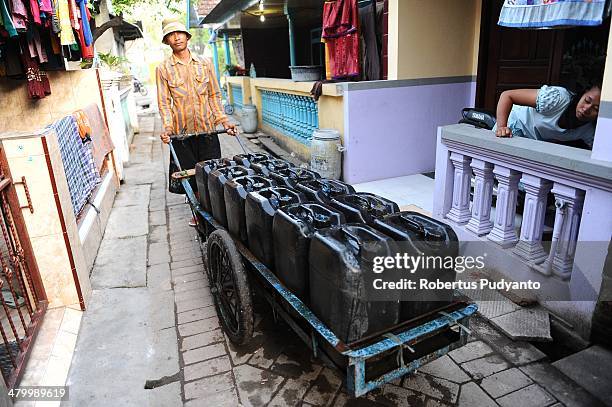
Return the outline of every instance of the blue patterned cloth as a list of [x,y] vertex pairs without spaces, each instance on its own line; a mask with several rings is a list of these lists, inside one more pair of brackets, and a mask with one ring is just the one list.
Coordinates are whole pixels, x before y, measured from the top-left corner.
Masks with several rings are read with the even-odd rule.
[[56,132],[61,156],[67,181],[75,216],[79,214],[85,205],[95,187],[100,181],[100,176],[96,169],[91,149],[91,143],[89,142],[84,144],[79,134],[75,119],[71,116],[67,116],[62,119],[50,125]]
[[505,0],[504,4],[501,11],[498,23],[501,26],[519,28],[541,28],[567,26],[594,26],[602,24],[604,17],[607,13],[606,6],[606,0]]

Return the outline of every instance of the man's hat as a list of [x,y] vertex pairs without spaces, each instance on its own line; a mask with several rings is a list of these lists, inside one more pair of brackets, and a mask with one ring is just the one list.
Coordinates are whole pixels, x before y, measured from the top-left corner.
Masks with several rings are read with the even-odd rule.
[[171,18],[167,18],[163,20],[162,25],[162,43],[167,44],[165,39],[168,34],[178,31],[183,32],[191,39],[191,35],[184,24],[180,19],[175,17]]

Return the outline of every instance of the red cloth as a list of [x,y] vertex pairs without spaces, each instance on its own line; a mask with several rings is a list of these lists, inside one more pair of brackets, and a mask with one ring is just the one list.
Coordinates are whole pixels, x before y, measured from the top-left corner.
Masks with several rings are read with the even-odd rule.
[[40,10],[39,5],[37,0],[30,0],[30,8],[31,12],[34,22],[40,25],[41,25]]
[[52,8],[51,0],[41,0],[40,5],[40,11],[43,12],[50,14],[48,15],[50,16],[53,11],[53,6]]
[[28,52],[22,52],[21,57],[23,66],[26,72],[26,76],[28,92],[31,99],[42,99],[51,93],[50,84],[45,72],[40,72],[38,63],[35,60],[31,58]]
[[80,45],[82,57],[82,59],[93,59],[94,55],[93,44],[89,46],[86,45],[84,35],[82,28],[82,25],[80,25],[81,29],[77,30],[74,30],[78,33],[78,37]]
[[337,0],[333,1],[327,1],[324,3],[323,16],[323,38],[330,38],[345,35],[357,31],[358,23],[359,19],[358,12],[357,0]]
[[355,77],[360,75],[360,69],[359,56],[360,58],[358,27],[359,23],[357,0],[336,0],[324,2],[323,19],[323,38],[329,49],[329,55],[330,69],[333,79],[341,79]]
[[359,35],[356,33],[352,33],[341,37],[325,40],[329,47],[330,63],[330,70],[332,75],[332,79],[342,79],[355,77],[360,75],[360,64],[359,59],[360,55],[359,48]]

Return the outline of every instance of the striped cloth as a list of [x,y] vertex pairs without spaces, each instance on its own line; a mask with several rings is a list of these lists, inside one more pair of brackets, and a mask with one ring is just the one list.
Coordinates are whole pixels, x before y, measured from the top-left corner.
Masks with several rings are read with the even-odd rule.
[[89,142],[84,144],[79,134],[77,125],[73,116],[67,116],[48,126],[56,130],[60,153],[62,160],[75,216],[79,214],[85,205],[93,190],[100,181],[100,175],[96,169],[91,149],[91,143]]
[[221,102],[221,92],[211,61],[206,58],[200,59],[192,53],[190,62],[185,63],[172,55],[158,66],[156,72],[156,79],[159,111],[161,116],[164,130],[178,134],[184,130],[189,133],[196,132],[212,132],[217,125],[227,120]]

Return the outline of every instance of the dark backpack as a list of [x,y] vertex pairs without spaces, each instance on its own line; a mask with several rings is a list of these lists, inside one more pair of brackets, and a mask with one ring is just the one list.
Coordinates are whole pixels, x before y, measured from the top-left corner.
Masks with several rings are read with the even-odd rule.
[[462,111],[463,118],[458,123],[464,123],[472,125],[476,127],[491,130],[496,123],[495,115],[491,112],[483,109],[473,108],[464,108]]

